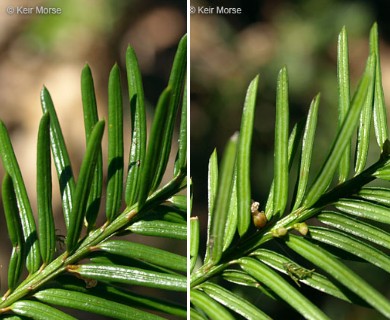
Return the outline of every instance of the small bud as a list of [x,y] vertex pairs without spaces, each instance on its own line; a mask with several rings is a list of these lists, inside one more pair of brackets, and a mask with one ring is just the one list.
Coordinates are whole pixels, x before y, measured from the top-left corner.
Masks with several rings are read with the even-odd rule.
[[255,226],[260,229],[261,228],[263,228],[267,223],[267,219],[265,213],[262,211],[256,214],[252,214],[252,218]]
[[281,237],[285,236],[288,232],[288,228],[287,230],[285,227],[281,227],[277,229],[273,229],[271,232],[273,237]]
[[302,222],[303,223],[298,223],[294,224],[293,228],[298,231],[301,235],[306,236],[309,230],[308,225],[306,223]]
[[257,212],[258,212],[259,206],[260,206],[259,202],[253,201],[252,199],[251,208],[251,213],[254,214]]
[[253,222],[256,228],[260,229],[264,227],[267,223],[267,218],[264,212],[262,211],[258,211],[259,206],[260,206],[259,202],[256,202],[252,200],[251,209],[251,211]]

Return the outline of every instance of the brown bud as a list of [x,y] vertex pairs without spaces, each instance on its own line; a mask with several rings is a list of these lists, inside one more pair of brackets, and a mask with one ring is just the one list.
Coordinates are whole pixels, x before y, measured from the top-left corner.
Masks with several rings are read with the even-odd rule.
[[267,218],[264,212],[262,211],[258,211],[259,205],[259,203],[252,200],[251,209],[251,211],[253,222],[255,226],[255,227],[259,229],[264,227],[267,223]]
[[264,227],[267,223],[267,218],[264,212],[262,210],[261,212],[257,211],[257,213],[252,215],[253,222],[256,227],[257,228],[259,229]]

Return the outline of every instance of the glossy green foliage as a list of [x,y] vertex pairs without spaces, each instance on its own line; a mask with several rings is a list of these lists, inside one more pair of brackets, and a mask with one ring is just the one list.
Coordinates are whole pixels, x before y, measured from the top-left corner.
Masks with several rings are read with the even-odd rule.
[[202,290],[217,301],[236,312],[240,315],[248,319],[256,319],[260,320],[265,319],[271,319],[253,305],[244,299],[217,285],[212,283],[206,283],[202,285]]
[[314,144],[314,140],[316,129],[318,114],[318,110],[320,95],[317,95],[313,100],[310,107],[307,118],[306,123],[304,134],[302,140],[302,148],[300,162],[300,166],[299,175],[300,179],[298,179],[297,184],[297,191],[294,205],[293,210],[298,208],[302,203],[306,190],[308,182],[311,161]]
[[106,195],[106,215],[108,221],[112,221],[119,213],[122,200],[123,178],[123,108],[119,68],[116,64],[112,69],[110,75],[108,89],[108,137],[109,141],[108,146],[108,168],[107,177],[108,181]]
[[94,250],[99,250],[124,257],[139,259],[145,261],[164,267],[179,271],[186,272],[186,257],[182,256],[163,250],[150,246],[138,243],[120,240],[110,240],[95,247]]
[[10,259],[8,275],[8,286],[11,291],[15,288],[21,274],[23,263],[22,263],[24,243],[22,239],[22,228],[19,216],[18,215],[18,210],[16,197],[11,177],[7,174],[6,174],[3,181],[2,190],[2,198],[4,210],[8,233],[13,248],[12,253]]
[[134,285],[138,285],[163,289],[178,291],[186,291],[186,276],[174,275],[131,267],[104,265],[93,264],[93,265],[84,264],[82,265],[68,267],[68,271],[77,273],[77,274],[88,279],[94,279],[100,281],[106,281],[122,283]]
[[148,319],[152,320],[157,319],[162,319],[162,318],[136,309],[116,302],[83,293],[60,289],[46,289],[48,290],[43,290],[34,295],[39,300],[50,304],[67,307],[71,307],[75,309],[88,311],[93,313],[124,320],[127,319]]
[[243,235],[248,229],[250,222],[251,189],[250,182],[250,165],[249,167],[250,159],[253,126],[254,120],[254,115],[259,77],[256,77],[249,86],[244,105],[241,127],[242,129],[240,133],[237,151],[236,177],[235,180],[237,193],[241,195],[238,199],[236,194],[232,196],[237,199],[237,215],[238,213],[237,229],[240,235]]
[[192,271],[195,266],[198,257],[199,245],[199,236],[200,230],[199,221],[198,217],[192,217],[190,220],[190,271]]
[[159,170],[160,160],[162,155],[163,147],[166,143],[163,139],[162,130],[163,132],[168,110],[170,105],[172,96],[169,86],[161,95],[157,104],[155,117],[151,129],[150,138],[145,160],[145,165],[141,177],[140,201],[138,205],[142,206],[150,192],[153,190],[153,182]]
[[34,319],[41,320],[53,319],[54,320],[72,320],[77,319],[69,315],[65,314],[65,313],[47,305],[39,302],[27,300],[23,300],[13,303],[9,308],[10,310],[19,315]]
[[44,113],[48,112],[50,116],[50,131],[51,149],[57,173],[60,189],[65,223],[67,228],[69,227],[70,216],[72,209],[74,192],[75,190],[75,183],[69,155],[65,143],[62,131],[52,99],[48,90],[44,87],[41,92],[41,102],[42,110]]
[[170,238],[174,239],[187,240],[187,228],[185,224],[167,221],[156,220],[154,221],[142,221],[136,222],[129,227],[128,226],[128,230],[134,233],[142,235],[162,237]]
[[[93,128],[99,120],[93,79],[90,67],[87,64],[82,71],[81,78],[81,88],[85,131],[86,141],[88,144]],[[98,146],[95,170],[87,205],[87,208],[85,221],[88,229],[94,228],[95,222],[99,211],[102,193],[103,181],[103,174],[102,151],[100,146]]]
[[218,179],[218,167],[217,152],[215,148],[209,159],[208,168],[208,214],[207,237],[207,243],[205,256],[204,260],[206,264],[209,260],[210,256],[211,244],[211,222],[213,218],[214,207],[215,199],[217,191]]
[[3,122],[0,122],[0,154],[5,170],[9,175],[12,180],[15,196],[17,203],[22,229],[24,242],[29,249],[26,253],[26,265],[27,269],[31,274],[37,271],[40,265],[40,253],[36,227],[31,206],[20,170],[19,166],[16,159],[8,132]]
[[49,113],[45,113],[41,120],[38,134],[37,153],[37,194],[38,210],[39,232],[40,247],[43,263],[46,264],[52,260],[54,256],[56,247],[56,240],[54,220],[52,209],[52,193],[51,170],[50,143],[50,120]]
[[[178,112],[180,106],[186,106],[186,102],[182,103],[184,94],[184,90],[186,86],[187,46],[187,36],[184,36],[179,42],[176,54],[174,60],[168,84],[168,87],[171,91],[171,98],[166,110],[166,117],[165,126],[163,126],[160,133],[162,136],[162,143],[159,157],[154,161],[158,161],[156,174],[153,180],[152,188],[153,192],[158,187],[162,180],[168,162],[171,149],[172,139],[175,123]],[[186,139],[183,138],[186,136],[186,126],[181,133],[181,149],[186,145]],[[183,158],[183,153],[180,166],[184,168],[177,167],[177,170],[184,170],[186,162]],[[186,120],[183,117],[182,120]]]
[[237,139],[237,135],[234,135],[229,141],[226,147],[222,158],[220,174],[219,175],[217,192],[215,200],[216,205],[213,208],[213,216],[212,216],[210,232],[208,241],[210,245],[210,266],[218,263],[222,255],[223,247],[223,240],[225,229],[225,225],[227,220],[228,208],[230,197],[232,191],[234,166],[236,159]]
[[[191,300],[194,319],[210,318],[215,319],[228,318],[262,319],[273,318],[272,308],[259,309],[268,303],[287,303],[303,319],[329,319],[327,312],[313,301],[311,291],[303,290],[306,286],[347,303],[362,305],[373,309],[373,317],[390,317],[390,301],[384,292],[368,279],[366,272],[380,273],[388,278],[390,261],[389,251],[390,173],[389,167],[390,157],[386,115],[380,68],[377,28],[374,24],[370,35],[369,56],[355,93],[351,92],[347,32],[344,27],[339,36],[337,59],[338,100],[334,104],[338,109],[338,123],[335,127],[336,133],[333,139],[329,141],[328,155],[320,165],[319,173],[313,173],[313,153],[321,152],[315,142],[316,138],[317,120],[321,111],[319,94],[313,99],[305,122],[298,123],[289,134],[288,80],[286,67],[281,69],[277,83],[274,156],[274,174],[266,204],[253,201],[251,209],[245,209],[248,216],[252,215],[253,223],[242,229],[240,213],[238,219],[239,223],[235,224],[235,203],[252,198],[250,189],[240,188],[239,183],[246,180],[250,164],[250,150],[238,148],[239,152],[248,152],[245,156],[237,153],[241,169],[237,168],[229,186],[226,173],[222,173],[224,163],[219,166],[213,156],[209,172],[209,234],[219,237],[206,243],[206,256],[203,264],[198,263],[191,272]],[[248,142],[256,128],[250,122],[242,121],[239,135],[244,133]],[[222,251],[214,249],[217,240],[226,243]],[[370,131],[374,131],[378,146],[371,144]],[[383,180],[380,187],[366,185],[379,179]],[[355,268],[352,261],[364,263],[365,269]],[[221,188],[231,197],[219,198],[219,192]],[[252,83],[248,90],[248,97],[254,92]],[[253,299],[253,289],[257,289],[258,298]],[[376,154],[376,161],[370,160],[369,155]],[[229,220],[223,232],[218,230]],[[223,214],[218,212],[215,208],[223,208]],[[243,119],[247,110],[245,106]],[[213,254],[217,257],[213,262]]]
[[[338,95],[339,99],[338,103],[339,127],[342,126],[350,107],[350,90],[349,67],[348,42],[346,29],[344,26],[339,36],[338,43],[337,75],[338,81]],[[344,182],[348,178],[350,166],[351,154],[351,144],[347,144],[345,148],[344,153],[340,161],[339,168],[339,182]]]
[[388,132],[388,128],[386,111],[386,107],[384,99],[384,95],[382,83],[382,78],[381,69],[379,48],[378,33],[378,27],[376,22],[371,29],[370,36],[370,53],[374,56],[375,62],[375,73],[374,94],[374,98],[373,119],[376,138],[379,147],[382,149],[385,142],[389,138]]
[[272,290],[281,298],[291,305],[294,308],[308,319],[329,319],[322,313],[323,312],[314,305],[295,288],[287,282],[277,273],[263,264],[251,258],[242,258],[239,262],[242,269],[255,278],[266,285]]
[[146,118],[144,102],[144,97],[142,81],[137,59],[136,55],[133,48],[129,46],[126,53],[126,65],[130,106],[131,116],[131,125],[132,129],[131,136],[132,141],[130,149],[125,194],[125,201],[128,206],[133,205],[136,201],[139,191],[140,172],[144,165],[146,153]]
[[[108,105],[102,113],[96,97],[91,69],[85,65],[81,75],[81,90],[86,146],[79,171],[73,176],[71,163],[53,102],[47,89],[42,89],[41,100],[43,114],[39,127],[37,143],[37,225],[8,132],[4,124],[0,121],[0,155],[6,172],[1,191],[7,228],[13,251],[9,258],[8,283],[1,286],[3,296],[0,303],[0,319],[76,319],[65,312],[72,309],[84,311],[91,319],[98,315],[119,319],[161,319],[173,317],[187,318],[185,301],[187,260],[183,252],[187,235],[186,220],[187,198],[182,191],[186,186],[187,124],[178,123],[176,117],[179,107],[183,108],[180,120],[186,122],[186,103],[183,99],[186,80],[186,43],[184,37],[179,46],[170,77],[155,112],[146,153],[146,116],[141,76],[134,51],[130,47],[125,57],[130,101],[124,101],[119,66],[114,64],[108,80]],[[56,167],[66,230],[57,231],[61,224],[55,223],[52,200],[52,181],[51,164],[52,158]],[[131,116],[131,139],[127,171],[124,167],[123,123],[127,114],[124,105],[129,104]],[[154,244],[144,244],[141,237],[122,237],[129,232],[155,238]],[[107,159],[103,161],[102,141],[106,130],[108,137]],[[175,129],[179,134],[178,148],[172,148]],[[172,246],[169,250],[165,249],[164,238],[171,238]],[[107,125],[105,120],[99,120],[99,113],[108,114]],[[160,186],[163,174],[167,179],[167,184]],[[140,293],[142,287],[149,287],[147,294]],[[167,299],[157,299],[156,295],[167,296]],[[29,274],[21,280],[25,268]],[[170,154],[177,155],[175,159],[169,159]],[[166,170],[175,167],[174,172]],[[122,203],[128,204],[124,210]]]
[[183,92],[182,106],[180,124],[179,147],[176,158],[175,162],[174,171],[174,175],[180,174],[180,171],[187,170],[187,142],[188,138],[187,133],[187,114],[188,110],[187,105],[187,82],[185,85]]
[[273,208],[274,215],[282,215],[286,207],[288,194],[288,143],[289,121],[288,94],[288,80],[287,69],[283,68],[280,72],[278,77],[277,86],[275,125],[275,145],[274,168],[274,180],[273,191],[274,195]]
[[92,131],[91,135],[81,167],[77,185],[76,187],[73,205],[70,217],[68,232],[66,239],[67,251],[71,253],[76,246],[81,233],[83,221],[84,221],[90,186],[92,182],[97,161],[99,146],[100,146],[104,130],[104,121],[102,121],[97,123]]
[[234,318],[224,307],[208,295],[199,290],[194,290],[190,292],[191,302],[194,306],[204,310],[204,314],[208,316],[209,319],[215,320],[222,319],[233,320]]

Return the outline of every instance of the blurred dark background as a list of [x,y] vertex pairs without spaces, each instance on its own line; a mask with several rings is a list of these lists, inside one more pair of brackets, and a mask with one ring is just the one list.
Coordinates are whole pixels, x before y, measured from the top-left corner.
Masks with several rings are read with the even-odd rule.
[[[150,114],[161,92],[167,83],[178,41],[186,32],[186,2],[179,0],[156,1],[152,0],[50,0],[46,1],[32,0],[3,0],[0,4],[0,118],[6,125],[9,131],[33,207],[36,213],[35,175],[36,171],[36,143],[39,121],[42,114],[40,104],[40,90],[44,84],[51,93],[63,131],[76,177],[84,154],[85,144],[80,87],[80,73],[86,62],[90,65],[94,77],[100,118],[107,118],[107,88],[110,69],[116,61],[121,68],[124,97],[125,139],[125,154],[128,154],[130,135],[130,115],[128,104],[125,68],[125,54],[128,43],[133,46],[137,54],[142,74],[147,107]],[[10,249],[3,212],[0,212],[0,234],[1,296],[7,289],[7,272]],[[38,5],[61,7],[62,15],[8,15],[5,8],[19,6],[32,7]],[[53,207],[59,234],[65,234],[57,181],[53,179]],[[176,240],[172,249],[172,242],[158,240],[157,246],[186,255],[186,243],[179,247]],[[175,294],[171,298],[185,302],[185,295]],[[143,237],[144,243],[150,243],[152,237]],[[0,165],[0,181],[4,173]],[[78,315],[82,319],[88,319],[87,315]],[[107,149],[105,135],[103,149]],[[55,171],[53,164],[53,177],[57,177]]]
[[[190,0],[191,6],[220,6],[242,8],[242,14],[230,15],[208,15],[196,13],[191,15],[191,171],[194,193],[193,214],[201,217],[203,236],[201,240],[205,241],[207,205],[207,169],[209,157],[216,146],[220,160],[226,142],[231,135],[239,129],[243,104],[247,87],[256,74],[260,74],[260,80],[252,148],[251,170],[252,178],[252,198],[260,202],[262,209],[265,204],[273,174],[273,156],[276,78],[281,67],[287,65],[289,76],[290,128],[305,117],[312,98],[321,91],[321,98],[312,172],[317,172],[329,149],[337,127],[337,81],[336,74],[337,36],[344,24],[348,30],[351,80],[351,94],[355,90],[357,82],[364,68],[368,54],[369,29],[376,20],[379,28],[383,84],[387,102],[390,98],[390,6],[388,1],[318,0],[298,0],[294,1],[280,0],[240,1],[236,0],[212,1]],[[382,319],[367,309],[350,306],[332,299],[317,302],[333,319]],[[253,299],[271,311],[275,319],[301,319],[287,307],[283,308],[259,297]],[[386,273],[385,278],[371,277],[371,281],[390,295],[389,289],[390,279]],[[370,155],[376,160],[378,153]]]

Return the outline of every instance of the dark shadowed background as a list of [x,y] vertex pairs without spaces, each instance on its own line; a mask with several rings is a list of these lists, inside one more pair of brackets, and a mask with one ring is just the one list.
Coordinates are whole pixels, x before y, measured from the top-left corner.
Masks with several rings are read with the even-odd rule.
[[[342,26],[346,26],[349,37],[350,52],[351,92],[355,90],[358,78],[364,69],[368,53],[368,43],[369,31],[374,21],[378,21],[379,29],[383,84],[387,101],[390,101],[390,14],[388,1],[285,0],[240,1],[236,0],[212,1],[191,0],[191,6],[197,8],[201,6],[212,7],[220,6],[242,8],[242,14],[230,15],[208,15],[197,13],[191,15],[191,171],[194,193],[193,214],[201,217],[204,242],[205,236],[207,205],[207,169],[209,157],[216,146],[220,160],[226,140],[239,128],[243,104],[247,87],[256,74],[260,74],[259,88],[252,146],[252,198],[260,202],[263,209],[268,194],[273,173],[273,156],[276,78],[281,67],[287,66],[289,77],[290,127],[306,115],[312,98],[321,91],[321,98],[312,172],[317,172],[326,155],[337,129],[337,80],[336,76],[337,38]],[[380,319],[367,309],[354,307],[334,300],[318,300],[317,296],[312,297],[334,319]],[[301,319],[288,306],[284,308],[260,297],[260,293],[252,292],[256,297],[251,297],[273,315],[275,319]],[[370,273],[366,276],[389,296],[390,277],[378,279]]]

